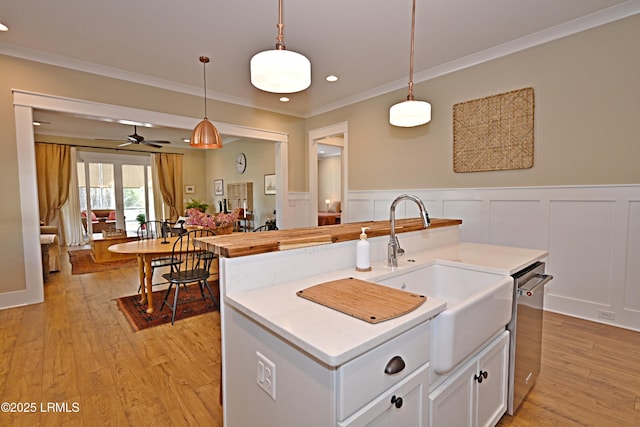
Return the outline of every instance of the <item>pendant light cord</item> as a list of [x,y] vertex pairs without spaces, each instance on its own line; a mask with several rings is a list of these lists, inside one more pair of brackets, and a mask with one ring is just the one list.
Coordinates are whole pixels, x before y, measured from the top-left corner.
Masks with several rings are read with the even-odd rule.
[[284,37],[283,11],[283,9],[282,0],[279,0],[279,10],[278,15],[279,13],[278,23],[277,25],[278,31],[276,47],[276,50],[285,50]]
[[199,59],[203,64],[203,70],[204,90],[204,119],[207,119],[207,113],[206,84],[206,65],[209,61],[209,58],[205,56],[201,56]]
[[414,55],[415,20],[416,0],[413,0],[412,13],[411,41],[410,46],[410,70],[409,89],[407,99],[411,101],[414,100],[413,91],[413,77]]

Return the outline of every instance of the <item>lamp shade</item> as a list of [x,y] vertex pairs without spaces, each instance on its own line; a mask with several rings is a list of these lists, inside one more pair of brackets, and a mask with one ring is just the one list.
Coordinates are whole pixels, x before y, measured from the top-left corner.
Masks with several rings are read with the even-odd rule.
[[215,149],[222,148],[222,141],[218,131],[212,123],[205,117],[193,130],[190,142],[190,146],[196,148],[208,148]]
[[305,56],[295,52],[282,49],[275,49],[261,52],[253,56],[250,62],[251,82],[255,87],[264,91],[275,93],[292,93],[301,91],[309,87],[311,83],[311,63]]
[[428,123],[431,119],[431,106],[428,102],[411,100],[407,100],[396,104],[391,107],[389,113],[389,120],[391,125],[402,127],[414,127]]

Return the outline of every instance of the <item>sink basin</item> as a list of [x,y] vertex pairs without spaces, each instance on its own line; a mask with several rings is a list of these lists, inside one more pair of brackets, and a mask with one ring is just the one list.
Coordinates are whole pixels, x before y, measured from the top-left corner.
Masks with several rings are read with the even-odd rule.
[[430,362],[432,368],[440,375],[448,372],[477,349],[497,332],[505,327],[511,318],[513,291],[513,279],[509,276],[505,276],[459,267],[455,267],[436,263],[417,270],[401,274],[378,282],[380,284],[440,299],[447,302],[447,309],[433,319]]

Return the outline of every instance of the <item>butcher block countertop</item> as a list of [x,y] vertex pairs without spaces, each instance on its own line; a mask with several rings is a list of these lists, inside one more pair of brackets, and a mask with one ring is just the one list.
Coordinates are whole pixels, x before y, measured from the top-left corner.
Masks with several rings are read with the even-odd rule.
[[[319,245],[360,239],[361,227],[370,227],[366,234],[370,237],[376,237],[390,234],[390,221],[371,221],[316,227],[301,228],[251,233],[236,233],[209,237],[201,239],[207,244],[207,249],[223,257],[231,258]],[[396,219],[396,233],[416,231],[424,228],[420,218]],[[463,222],[458,219],[441,219],[433,218],[431,222],[430,228],[437,228],[459,225]]]

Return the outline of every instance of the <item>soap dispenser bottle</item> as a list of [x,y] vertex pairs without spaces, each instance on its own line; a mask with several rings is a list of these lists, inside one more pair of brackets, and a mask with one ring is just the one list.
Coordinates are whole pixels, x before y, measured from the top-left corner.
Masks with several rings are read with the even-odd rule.
[[356,249],[356,271],[364,272],[371,271],[370,258],[370,244],[367,238],[366,230],[370,227],[362,227],[361,230],[360,239],[357,244]]

